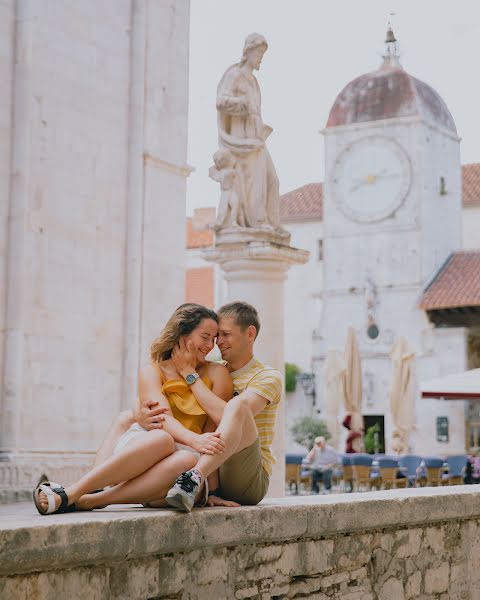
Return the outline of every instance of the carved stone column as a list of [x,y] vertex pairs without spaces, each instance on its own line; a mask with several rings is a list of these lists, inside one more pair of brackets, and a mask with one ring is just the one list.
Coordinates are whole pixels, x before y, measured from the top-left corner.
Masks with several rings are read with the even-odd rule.
[[[260,360],[284,373],[284,284],[288,270],[292,265],[306,263],[310,252],[289,246],[290,236],[287,232],[244,228],[233,228],[217,234],[215,246],[204,252],[204,258],[220,265],[227,283],[227,302],[238,300],[249,302],[258,310],[261,322],[261,330],[255,345],[255,355]],[[285,486],[285,406],[283,397],[277,415],[276,431],[272,450],[277,460],[274,466],[268,496],[273,497],[284,496]]]

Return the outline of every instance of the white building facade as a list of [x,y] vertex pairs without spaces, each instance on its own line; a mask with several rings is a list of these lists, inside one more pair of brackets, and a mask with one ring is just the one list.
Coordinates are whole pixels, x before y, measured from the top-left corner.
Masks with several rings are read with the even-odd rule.
[[175,307],[183,301],[184,285],[186,178],[191,170],[186,163],[188,94],[189,1],[120,0],[113,5],[89,0],[69,4],[11,0],[0,5],[0,78],[3,84],[0,99],[0,353],[1,392],[0,445],[0,493],[8,489],[30,490],[42,472],[66,484],[91,462],[91,458],[114,415],[135,401],[137,373],[150,342]]

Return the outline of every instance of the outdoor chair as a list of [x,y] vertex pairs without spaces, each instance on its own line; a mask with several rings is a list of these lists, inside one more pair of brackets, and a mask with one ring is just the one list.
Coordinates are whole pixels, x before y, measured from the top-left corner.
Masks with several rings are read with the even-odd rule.
[[437,457],[424,457],[424,461],[426,472],[426,486],[435,486],[442,485],[442,476],[444,469],[444,459]]
[[443,481],[444,484],[455,485],[460,485],[464,483],[463,478],[467,463],[468,459],[467,455],[456,455],[447,457],[448,473],[444,476]]
[[384,457],[378,459],[381,482],[383,489],[393,489],[401,487],[407,487],[407,477],[399,477],[399,459],[388,457]]
[[371,486],[371,481],[370,474],[372,462],[372,456],[367,454],[352,454],[351,460],[353,475],[353,482],[355,490],[359,491],[360,487],[365,487],[368,491]]
[[344,490],[351,492],[353,491],[353,471],[351,461],[351,454],[346,454],[341,457],[343,473],[342,474],[342,478],[344,485]]
[[306,471],[302,463],[304,456],[300,454],[286,454],[286,485],[289,490],[291,490],[293,484],[295,487],[295,494],[299,494],[300,484],[304,483],[306,489],[311,487],[311,478],[310,473]]
[[406,474],[409,486],[414,487],[418,483],[418,470],[422,461],[422,457],[415,455],[404,455],[399,457],[399,466],[404,469],[406,469]]

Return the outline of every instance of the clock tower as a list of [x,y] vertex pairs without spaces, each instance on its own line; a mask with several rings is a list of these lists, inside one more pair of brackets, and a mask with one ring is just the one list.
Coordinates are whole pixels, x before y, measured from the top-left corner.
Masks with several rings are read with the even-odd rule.
[[[348,326],[353,327],[357,335],[362,360],[363,382],[363,414],[367,416],[366,427],[377,417],[385,433],[385,452],[390,451],[393,430],[389,396],[392,377],[391,348],[400,335],[405,337],[415,354],[416,379],[425,379],[465,369],[465,342],[463,329],[434,330],[423,311],[417,307],[419,295],[451,253],[461,248],[461,170],[458,137],[454,121],[444,101],[430,86],[407,73],[400,64],[395,36],[389,28],[383,62],[379,69],[356,78],[343,89],[332,106],[324,133],[325,142],[324,235],[324,286],[322,319],[318,330],[317,381],[323,381],[323,367],[327,351],[344,348]],[[420,452],[464,451],[464,422],[462,406],[417,398],[415,404],[417,427],[410,440],[410,449]],[[448,416],[452,425],[448,445],[436,441],[436,416]]]

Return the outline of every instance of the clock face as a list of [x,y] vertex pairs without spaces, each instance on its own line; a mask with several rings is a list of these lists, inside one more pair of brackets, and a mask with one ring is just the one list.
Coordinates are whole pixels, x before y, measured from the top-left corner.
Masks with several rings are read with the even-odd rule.
[[339,207],[345,216],[358,222],[372,222],[379,221],[393,215],[396,210],[401,206],[409,192],[411,180],[411,169],[410,162],[406,154],[399,144],[392,139],[380,136],[372,136],[360,140],[351,144],[340,153],[334,165],[331,182],[333,196]]

